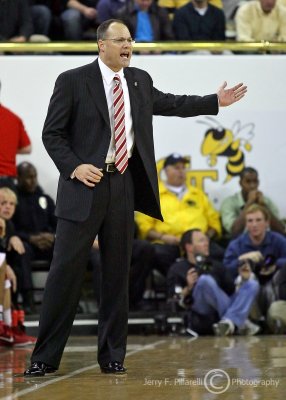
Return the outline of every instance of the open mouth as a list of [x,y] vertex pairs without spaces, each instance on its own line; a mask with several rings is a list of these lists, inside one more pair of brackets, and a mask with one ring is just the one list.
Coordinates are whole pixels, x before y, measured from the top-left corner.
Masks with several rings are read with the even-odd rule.
[[130,53],[128,52],[122,52],[120,55],[120,57],[124,59],[124,60],[128,60],[130,57]]

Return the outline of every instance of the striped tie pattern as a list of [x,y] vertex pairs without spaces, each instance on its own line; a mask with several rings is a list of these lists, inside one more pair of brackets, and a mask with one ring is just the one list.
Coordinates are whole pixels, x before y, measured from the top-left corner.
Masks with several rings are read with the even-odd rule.
[[123,174],[126,169],[128,165],[128,160],[127,147],[125,125],[125,119],[124,100],[123,91],[119,75],[116,74],[114,78],[115,84],[113,91],[114,118],[114,127],[115,149],[115,165],[118,171]]

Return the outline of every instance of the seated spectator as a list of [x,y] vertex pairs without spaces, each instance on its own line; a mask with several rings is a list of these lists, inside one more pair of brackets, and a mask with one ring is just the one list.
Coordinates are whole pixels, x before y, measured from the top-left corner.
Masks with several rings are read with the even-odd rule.
[[27,0],[4,0],[0,2],[0,40],[5,41],[20,42],[24,42],[28,41],[30,37],[33,33],[33,27],[31,15],[29,7]]
[[1,215],[8,215],[11,208],[6,200],[10,194],[11,198],[15,198],[15,193],[8,188],[0,188],[0,346],[22,346],[35,343],[36,339],[25,334],[23,323],[24,315],[22,311],[18,310],[12,310],[11,295],[11,287],[15,294],[17,287],[17,278],[11,266],[7,264],[7,252],[12,246],[12,237],[7,239],[7,223],[5,219],[1,217]]
[[21,289],[24,302],[24,308],[27,313],[34,312],[34,308],[31,261],[36,260],[45,260],[50,262],[52,258],[53,248],[56,228],[55,205],[50,196],[46,195],[38,184],[37,176],[37,172],[34,166],[27,162],[23,162],[18,167],[18,184],[17,188],[18,196],[18,203],[13,220],[17,234],[22,240],[26,250],[21,259],[21,264],[19,267],[19,274],[22,274],[23,287]]
[[[31,153],[31,143],[22,121],[19,117],[0,103],[0,135],[1,139],[0,154],[0,187],[8,187],[15,191],[15,183],[14,181],[17,175],[16,164],[16,154],[27,154]],[[1,89],[1,80],[0,82],[0,91]],[[1,29],[1,21],[0,23],[0,31]],[[2,3],[0,1],[0,8]]]
[[16,207],[17,203],[17,198],[15,192],[8,188],[4,187],[0,189],[0,216],[5,222],[6,228],[6,232],[2,239],[1,243],[0,250],[1,251],[6,253],[7,262],[12,266],[13,270],[16,274],[18,283],[17,288],[13,294],[13,302],[15,307],[18,308],[18,298],[19,288],[22,288],[22,275],[18,268],[21,263],[21,259],[25,251],[24,245],[21,239],[16,235],[14,225],[11,220],[15,212]]
[[220,209],[223,227],[228,235],[235,237],[242,233],[245,229],[245,211],[251,204],[258,204],[264,206],[268,211],[270,215],[270,226],[271,230],[284,234],[285,230],[283,223],[279,219],[279,212],[277,206],[259,190],[259,178],[257,170],[251,167],[246,167],[241,171],[239,183],[242,190],[228,197],[223,201]]
[[166,176],[166,182],[159,182],[159,190],[162,213],[164,222],[140,213],[136,214],[136,220],[141,238],[146,239],[154,243],[156,255],[155,265],[158,270],[165,276],[170,266],[180,254],[179,247],[180,238],[186,230],[196,228],[207,234],[208,237],[212,239],[219,237],[221,233],[221,229],[219,213],[215,210],[206,195],[199,189],[186,182],[186,165],[189,161],[178,154],[171,154],[165,160],[163,168]]
[[158,7],[154,0],[135,0],[130,2],[127,2],[125,6],[117,12],[117,17],[122,20],[128,27],[132,37],[138,42],[149,42],[161,40],[171,40],[174,38],[171,24],[168,18],[168,15],[165,9]]
[[34,31],[32,18],[31,11],[28,0],[2,0],[0,3],[0,40],[5,41],[17,42],[20,43],[29,41],[33,42],[38,41],[45,42],[50,39],[43,35],[33,35]]
[[176,10],[173,23],[173,27],[176,39],[188,41],[188,40],[195,41],[195,40],[202,41],[220,41],[225,40],[225,17],[222,10],[208,3],[208,0],[195,0]]
[[253,0],[241,5],[238,10],[235,19],[236,23],[237,41],[260,41],[264,40],[269,41],[286,41],[286,8],[274,0]]
[[52,5],[52,0],[29,0],[31,11],[34,29],[33,28],[33,33],[42,35],[49,36],[50,27],[52,19],[52,13],[51,9]]
[[15,235],[15,231],[14,226],[11,220],[15,212],[16,207],[17,203],[17,197],[14,191],[6,187],[2,187],[4,188],[0,188],[0,216],[5,222],[5,230],[6,234],[2,238],[2,245],[4,237],[6,243],[4,246],[6,250],[14,250],[20,254],[24,254],[24,249],[23,244],[20,238]]
[[[209,239],[201,230],[195,228],[184,232],[180,241],[180,248],[183,257],[178,259],[170,268],[167,275],[168,298],[175,298],[185,288],[186,284],[187,272],[191,267],[198,268],[203,264],[207,265],[209,264],[222,267],[222,264],[218,261],[210,256]],[[231,294],[234,290],[234,286],[231,279],[230,282],[223,274],[223,280],[225,277],[229,285],[226,291]],[[224,271],[224,267],[220,269]]]
[[[286,300],[286,241],[285,237],[275,232],[269,231],[270,215],[266,208],[258,204],[253,204],[245,210],[246,227],[247,231],[231,242],[227,248],[225,253],[224,262],[225,267],[229,269],[235,279],[240,271],[243,271],[247,277],[251,276],[256,278],[260,284],[260,291],[258,299],[258,304],[261,315],[265,317],[269,308],[273,301],[280,300]],[[239,284],[243,282],[244,276],[236,282]]]
[[[10,291],[11,285],[15,291],[16,289],[16,277],[11,267],[7,265],[6,260],[5,253],[0,252],[0,346],[5,346],[13,345],[14,341],[12,329],[12,315],[11,304]],[[0,218],[0,240],[5,230],[5,221]]]
[[65,39],[68,40],[78,41],[83,39],[84,32],[88,29],[97,27],[97,11],[96,6],[98,0],[68,0],[66,5],[66,9],[61,13],[61,19],[63,24],[64,36]]
[[128,0],[99,0],[97,6],[98,17],[97,19],[99,24],[109,19],[113,19],[117,17],[117,12],[126,4]]
[[243,332],[246,334],[253,335],[259,331],[259,327],[248,320],[248,315],[253,302],[257,294],[259,287],[258,283],[253,280],[245,280],[244,282],[236,292],[232,278],[224,267],[219,263],[209,257],[209,238],[199,230],[194,229],[184,233],[181,240],[181,244],[184,255],[184,259],[172,265],[169,271],[168,276],[169,292],[175,294],[179,290],[174,286],[178,284],[181,288],[181,304],[184,304],[188,309],[188,328],[200,334],[207,334],[211,333],[213,328],[216,335],[223,336],[233,334],[237,328],[238,332]]

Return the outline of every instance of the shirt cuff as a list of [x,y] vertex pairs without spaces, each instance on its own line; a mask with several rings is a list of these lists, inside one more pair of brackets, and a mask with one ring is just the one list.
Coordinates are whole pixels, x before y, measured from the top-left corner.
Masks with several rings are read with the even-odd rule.
[[76,177],[75,174],[76,171],[78,167],[77,166],[70,176],[71,179],[74,179]]

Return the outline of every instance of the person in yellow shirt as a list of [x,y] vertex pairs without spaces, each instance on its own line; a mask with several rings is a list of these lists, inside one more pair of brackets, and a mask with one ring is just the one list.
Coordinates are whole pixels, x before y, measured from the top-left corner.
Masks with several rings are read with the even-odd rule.
[[220,236],[221,232],[221,226],[219,213],[213,207],[206,195],[199,189],[191,185],[186,182],[186,169],[187,159],[175,153],[168,156],[165,160],[163,168],[166,178],[165,182],[159,182],[159,190],[162,213],[165,222],[163,222],[140,213],[136,214],[136,220],[141,238],[149,240],[155,244],[156,260],[156,268],[165,275],[169,267],[179,255],[179,244],[182,234],[187,230],[196,228],[207,234],[209,238],[216,238]]
[[240,41],[260,41],[264,40],[269,41],[286,41],[286,9],[281,1],[271,0],[252,0],[240,6],[235,17],[236,24],[237,40]]

